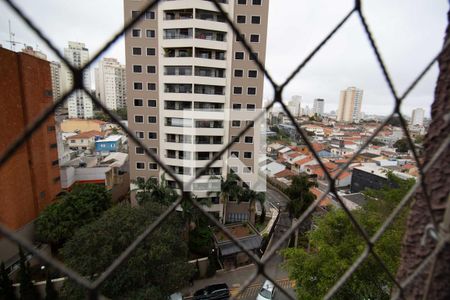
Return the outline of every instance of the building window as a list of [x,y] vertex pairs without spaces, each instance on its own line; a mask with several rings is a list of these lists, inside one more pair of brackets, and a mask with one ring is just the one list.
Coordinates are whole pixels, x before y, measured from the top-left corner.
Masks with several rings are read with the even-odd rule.
[[155,56],[156,54],[156,49],[154,48],[146,48],[146,52],[147,56]]
[[234,87],[233,89],[233,93],[236,94],[242,94],[242,87]]
[[142,107],[143,105],[143,99],[134,99],[134,106],[137,107]]
[[145,163],[143,162],[136,162],[136,169],[140,170],[144,170],[145,168]]
[[132,37],[141,37],[141,29],[132,29]]
[[132,11],[132,15],[131,13],[133,19],[137,18],[141,12],[142,11]]
[[156,107],[157,106],[156,101],[157,100],[148,100],[148,107]]
[[238,174],[238,172],[239,168],[236,166],[231,166],[230,168],[230,172],[233,173]]
[[237,136],[231,136],[231,141],[233,141],[233,143],[239,143],[240,142],[240,138]]
[[235,69],[234,72],[234,77],[243,77],[243,70],[241,69]]
[[243,173],[252,173],[252,167],[249,167],[247,166],[243,168]]
[[158,164],[156,163],[149,163],[149,169],[152,170],[157,170],[158,168]]
[[244,52],[235,52],[235,59],[239,60],[243,60],[244,58]]
[[142,82],[134,82],[133,84],[134,90],[142,90],[143,88]]
[[247,0],[237,0],[237,4],[242,5],[246,5],[247,4]]
[[132,50],[132,54],[135,55],[142,55],[142,49],[139,47],[133,47]]
[[147,83],[147,90],[151,91],[155,91],[156,89],[156,84],[154,83]]
[[254,111],[256,107],[256,105],[254,104],[247,104],[247,110],[252,111]]
[[135,147],[135,153],[138,155],[144,155],[144,153],[145,153],[143,148],[141,147]]
[[253,137],[251,136],[245,136],[244,142],[247,144],[253,144]]
[[155,38],[156,34],[155,36],[155,30],[146,30],[146,37],[149,38]]
[[248,77],[251,78],[257,78],[257,74],[258,74],[257,70],[249,70],[248,73]]
[[233,110],[241,110],[242,105],[239,103],[234,103],[232,107],[233,107]]
[[149,148],[149,151],[156,155],[158,151],[157,152],[157,148]]
[[237,18],[237,23],[245,23],[246,21],[246,16],[242,15],[238,15]]
[[155,12],[153,11],[146,11],[145,15],[145,19],[155,19]]
[[241,123],[239,120],[232,120],[232,127],[240,127]]
[[140,65],[133,65],[133,73],[142,73],[142,66]]
[[256,88],[254,87],[248,87],[247,90],[247,94],[250,95],[256,95]]
[[156,116],[148,116],[148,123],[153,124],[157,122],[157,120]]
[[259,35],[257,34],[251,34],[250,37],[250,42],[257,43],[259,43]]
[[55,143],[51,144],[50,145],[50,149],[54,149],[57,148],[57,144]]
[[135,123],[144,123],[144,117],[141,115],[135,115],[134,118]]
[[254,121],[252,120],[247,120],[246,123],[246,125],[250,124],[250,128],[254,127]]
[[156,66],[152,65],[148,65],[147,68],[147,73],[151,74],[155,74],[156,72]]
[[244,158],[249,159],[253,158],[252,157],[252,152],[244,152]]
[[261,19],[260,16],[252,16],[251,19],[251,23],[254,24],[260,24]]
[[144,139],[144,132],[142,131],[136,131],[135,133],[136,137],[140,139]]
[[239,151],[231,151],[230,154],[232,157],[239,158]]
[[157,133],[155,132],[148,132],[148,138],[151,140],[156,140],[157,138]]
[[251,54],[250,52],[249,60],[256,60],[258,57],[258,53],[256,52],[252,52]]
[[239,42],[245,40],[245,34],[240,34],[242,35],[236,35],[236,42]]
[[252,4],[255,5],[262,5],[262,0],[252,0]]

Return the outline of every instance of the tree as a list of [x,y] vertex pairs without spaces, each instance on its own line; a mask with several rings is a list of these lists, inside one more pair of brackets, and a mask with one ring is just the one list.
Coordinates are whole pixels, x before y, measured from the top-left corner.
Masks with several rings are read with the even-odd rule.
[[228,173],[225,179],[223,176],[217,177],[210,177],[214,180],[220,179],[220,191],[213,191],[208,192],[208,195],[212,194],[216,194],[220,197],[222,202],[224,206],[224,211],[223,215],[226,216],[226,209],[228,201],[233,200],[238,201],[240,196],[242,187],[239,184],[240,179],[238,175],[234,173]]
[[310,181],[308,177],[304,175],[301,175],[292,177],[292,183],[284,192],[290,199],[287,205],[288,210],[291,218],[299,218],[303,212],[307,209],[308,206],[312,204],[316,197],[309,189],[313,187],[318,185],[314,182]]
[[245,200],[250,202],[249,206],[250,208],[249,214],[251,217],[252,211],[250,210],[252,210],[256,202],[260,203],[262,209],[262,213],[259,221],[262,223],[264,222],[266,213],[264,204],[266,199],[265,194],[261,192],[257,192],[251,189],[247,188],[242,188],[241,193],[239,199],[245,199]]
[[[311,251],[300,248],[293,248],[285,250],[286,266],[291,278],[298,282],[297,295],[298,299],[315,299],[322,298],[326,293],[345,272],[361,253],[365,247],[365,243],[345,212],[341,209],[334,209],[322,217],[317,217],[315,223],[318,228],[308,233]],[[389,299],[389,293],[392,286],[391,280],[373,257],[369,255],[365,262],[360,266],[333,298],[338,299]],[[366,191],[367,203],[363,208],[352,212],[354,216],[370,236],[374,234],[379,227],[413,185],[414,181],[404,181],[389,174],[389,178],[398,184],[398,188],[387,188],[380,190],[374,190]],[[407,212],[405,209],[374,246],[376,252],[386,264],[390,272],[394,273],[399,263],[400,244],[405,228],[405,217]]]
[[46,284],[45,291],[46,293],[45,300],[56,300],[58,299],[58,295],[54,287],[51,279],[51,275],[49,269],[47,272]]
[[106,210],[111,207],[111,197],[110,192],[106,190],[104,186],[92,184],[87,184],[83,185],[75,185],[72,191],[63,195],[54,203],[48,206],[40,215],[35,222],[36,230],[36,239],[43,243],[49,243],[54,251],[63,245],[63,243],[73,236],[75,230],[88,223],[96,219]]
[[120,108],[116,110],[112,110],[113,114],[117,115],[121,120],[127,120],[127,109],[125,106],[124,108]]
[[[185,225],[175,216],[170,216],[149,236],[136,248],[125,263],[116,270],[113,274],[102,286],[100,292],[109,298],[120,299],[129,297],[138,293],[142,299],[148,289],[155,289],[163,296],[156,299],[163,299],[175,291],[185,286],[193,272],[193,268],[187,263],[187,245],[179,238]],[[120,204],[110,209],[103,214],[101,218],[80,228],[64,246],[61,252],[64,260],[67,265],[85,276],[93,278],[104,271],[135,239],[140,234],[168,208],[157,203],[149,202],[135,208],[127,204]],[[83,289],[68,281],[63,288],[61,298],[67,298],[71,299],[83,293]]]
[[32,300],[39,299],[39,297],[32,281],[30,267],[29,263],[26,259],[25,255],[23,252],[22,248],[19,248],[20,261],[19,280],[20,286],[19,290],[20,294],[20,300]]
[[164,174],[163,173],[160,184],[156,178],[150,178],[146,180],[142,178],[137,178],[139,179],[133,182],[138,186],[134,191],[136,191],[136,198],[137,202],[141,205],[150,202],[155,202],[167,206],[173,203],[178,197],[178,195],[174,189],[169,186]]
[[5,300],[16,299],[14,288],[5,267],[4,263],[2,261],[0,268],[0,300]]
[[409,146],[407,138],[403,138],[398,140],[394,143],[393,147],[397,149],[395,150],[400,153],[404,153],[408,152],[409,148]]

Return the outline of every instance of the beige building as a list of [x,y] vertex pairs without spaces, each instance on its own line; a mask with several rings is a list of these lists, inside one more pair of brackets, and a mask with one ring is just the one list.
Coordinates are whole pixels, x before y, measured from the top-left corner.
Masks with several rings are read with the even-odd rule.
[[352,122],[359,123],[361,116],[361,110],[363,91],[354,87],[350,87],[345,90],[341,91],[339,105],[337,113],[337,121],[342,122]]
[[[146,12],[141,21],[126,34],[126,69],[128,100],[128,114],[129,126],[149,149],[158,154],[162,161],[172,168],[183,182],[188,182],[218,152],[245,127],[262,105],[264,75],[258,69],[253,59],[255,55],[264,63],[265,59],[269,0],[221,0],[221,5],[243,33],[243,37],[237,37],[210,1],[196,0],[180,1],[161,1],[155,9]],[[210,197],[210,176],[215,175],[225,176],[232,169],[250,186],[256,181],[257,161],[256,155],[259,142],[259,125],[255,124],[229,152],[211,166],[207,175],[199,178],[191,188],[199,198]],[[141,148],[130,144],[130,179],[155,177],[159,178],[163,173],[156,164],[148,159]],[[225,217],[227,221],[250,219],[247,207],[238,205],[225,211],[217,197],[212,197],[213,204],[210,209]],[[125,0],[125,22],[139,14],[148,1]],[[238,40],[244,37],[255,51],[250,56]],[[240,162],[232,166],[228,159],[231,154],[238,157]],[[174,185],[174,181],[168,178],[170,184]]]
[[95,70],[95,79],[96,95],[101,102],[110,110],[115,110],[126,107],[126,91],[125,70],[125,66],[121,64],[114,58],[103,58],[100,62]]

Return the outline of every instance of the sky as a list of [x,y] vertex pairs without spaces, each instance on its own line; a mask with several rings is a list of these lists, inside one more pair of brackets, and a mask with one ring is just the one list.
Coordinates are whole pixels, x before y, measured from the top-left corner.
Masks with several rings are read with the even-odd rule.
[[[359,19],[355,14],[290,83],[284,91],[283,98],[287,101],[294,95],[302,95],[302,103],[311,106],[314,98],[325,98],[325,111],[337,110],[340,90],[353,86],[364,90],[362,111],[368,114],[388,115],[392,110],[394,102],[374,55]],[[444,0],[363,0],[363,10],[398,93],[401,94],[441,49],[447,22],[448,1]],[[282,83],[295,68],[351,9],[354,0],[272,0],[269,7],[268,40],[267,44],[266,67],[277,83]],[[14,2],[32,19],[61,52],[69,40],[84,42],[92,55],[101,49],[104,43],[123,26],[123,0],[15,0]],[[9,40],[8,19],[15,34],[15,41],[36,47],[47,54],[51,60],[56,58],[40,39],[0,0],[0,43],[7,49],[10,45],[5,41]],[[423,80],[403,103],[401,111],[410,116],[412,108],[423,107],[429,117],[438,70],[436,64]],[[104,56],[115,57],[125,64],[124,41],[122,37]],[[273,90],[266,80],[264,95],[265,100],[273,99]],[[17,44],[16,51],[20,50],[22,45]]]

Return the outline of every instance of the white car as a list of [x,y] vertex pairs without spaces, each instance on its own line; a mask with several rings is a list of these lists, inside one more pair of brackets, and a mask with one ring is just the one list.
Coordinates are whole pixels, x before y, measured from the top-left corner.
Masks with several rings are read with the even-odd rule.
[[263,285],[257,296],[256,300],[269,300],[273,299],[275,292],[274,284],[271,281],[267,280],[266,280]]

